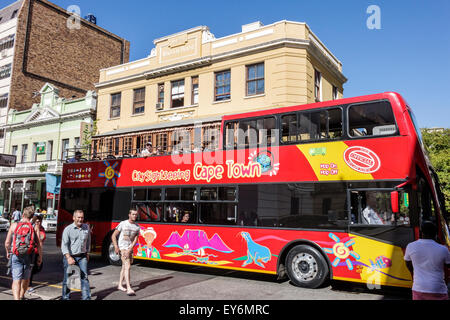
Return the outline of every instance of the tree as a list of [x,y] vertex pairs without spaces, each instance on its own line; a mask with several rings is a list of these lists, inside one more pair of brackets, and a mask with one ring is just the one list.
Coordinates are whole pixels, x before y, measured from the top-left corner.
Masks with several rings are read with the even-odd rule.
[[450,133],[450,129],[429,129],[425,128],[421,130],[425,147],[428,153],[429,158],[439,178],[441,189],[445,199],[445,204],[447,211],[450,207]]

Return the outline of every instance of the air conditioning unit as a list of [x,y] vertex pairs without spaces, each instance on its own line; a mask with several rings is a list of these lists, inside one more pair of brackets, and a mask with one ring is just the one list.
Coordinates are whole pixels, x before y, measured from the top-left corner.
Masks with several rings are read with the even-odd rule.
[[161,103],[156,103],[156,110],[162,110],[163,108],[163,104]]

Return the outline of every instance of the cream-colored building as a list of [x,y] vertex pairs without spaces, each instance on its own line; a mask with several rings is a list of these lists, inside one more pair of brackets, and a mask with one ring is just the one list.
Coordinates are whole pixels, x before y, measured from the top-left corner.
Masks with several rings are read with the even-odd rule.
[[221,115],[303,104],[341,98],[343,94],[343,85],[347,80],[342,72],[342,64],[320,40],[305,23],[286,21],[280,21],[263,27],[260,21],[242,26],[242,32],[219,38],[215,37],[206,26],[197,27],[155,40],[151,54],[143,59],[101,70],[99,82],[95,85],[98,91],[97,126],[98,131],[93,143],[100,157],[108,155],[136,154],[149,139],[156,146],[161,146],[164,151],[171,152],[171,141],[178,141],[183,134],[184,149],[201,149],[220,126]]

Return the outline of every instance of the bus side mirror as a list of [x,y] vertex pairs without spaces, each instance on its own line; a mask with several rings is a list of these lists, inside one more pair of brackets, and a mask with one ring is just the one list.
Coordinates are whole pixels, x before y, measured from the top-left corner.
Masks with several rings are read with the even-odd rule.
[[398,191],[392,191],[391,194],[391,204],[392,212],[394,213],[398,213],[399,211],[399,196]]

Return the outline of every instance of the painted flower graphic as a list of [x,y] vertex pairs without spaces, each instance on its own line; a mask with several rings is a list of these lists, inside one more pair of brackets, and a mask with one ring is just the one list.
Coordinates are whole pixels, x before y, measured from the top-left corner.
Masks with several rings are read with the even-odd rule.
[[359,260],[360,256],[349,248],[356,243],[353,238],[345,242],[341,242],[341,239],[334,234],[329,232],[329,237],[337,243],[331,248],[325,248],[324,251],[330,254],[334,254],[336,257],[332,264],[336,268],[342,260],[345,260],[345,264],[346,264],[349,270],[353,270],[354,267],[352,262],[349,257],[350,255],[357,260]]
[[105,171],[100,173],[99,172],[99,177],[104,177],[106,178],[104,186],[106,187],[109,183],[111,180],[114,187],[116,186],[116,178],[120,177],[120,173],[115,171],[116,166],[117,168],[118,162],[116,162],[112,165],[107,161],[105,159],[104,163],[106,167]]

